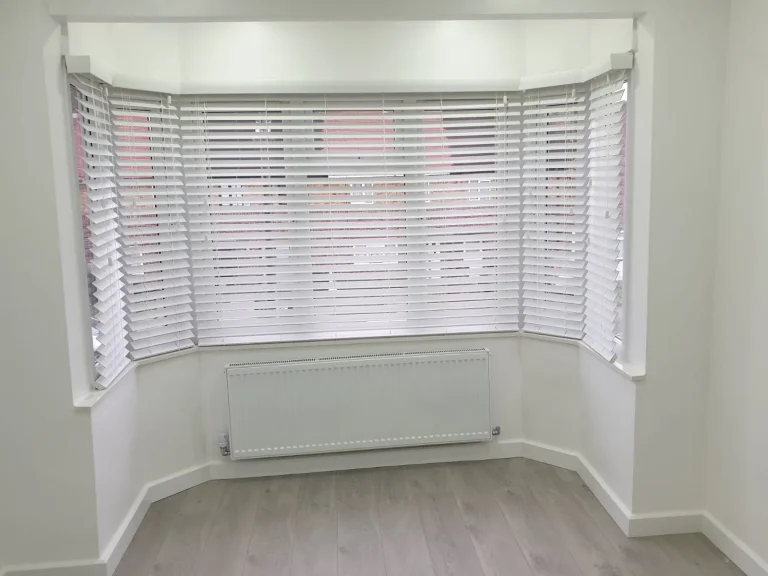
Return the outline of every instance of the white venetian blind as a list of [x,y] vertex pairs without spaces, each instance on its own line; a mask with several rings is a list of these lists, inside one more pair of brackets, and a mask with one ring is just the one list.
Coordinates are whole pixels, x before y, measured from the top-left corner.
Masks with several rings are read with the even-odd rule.
[[503,94],[471,94],[386,96],[211,97],[191,99],[180,106],[185,183],[188,193],[198,335],[200,345],[378,335],[423,334],[517,329],[519,228],[519,105],[508,104]]
[[591,82],[589,110],[589,178],[588,201],[588,242],[586,258],[586,316],[584,342],[610,361],[615,357],[617,329],[621,296],[619,284],[624,183],[626,120],[626,76],[623,71],[610,73]]
[[110,103],[120,208],[120,219],[128,317],[130,357],[134,360],[193,346],[194,331],[185,194],[182,186],[181,153],[177,111],[169,96],[114,90],[110,97]]
[[115,184],[107,88],[83,77],[70,77],[75,133],[75,146],[83,222],[83,228],[89,284],[96,376],[95,387],[103,388],[107,387],[127,364],[127,352],[125,316],[122,298],[123,275],[119,259],[120,244],[117,197]]
[[585,303],[585,269],[586,227],[587,145],[585,123],[587,100],[586,87],[581,84],[526,91],[523,97],[523,192],[522,196],[523,308],[525,331],[579,339],[583,336]]
[[614,360],[621,329],[623,214],[625,179],[627,73],[615,70],[588,83],[505,93],[342,95],[261,95],[181,97],[109,88],[82,77],[71,77],[76,146],[92,310],[97,387],[107,386],[131,359],[141,359],[193,346],[392,335],[418,335],[518,330],[582,340],[605,358]]

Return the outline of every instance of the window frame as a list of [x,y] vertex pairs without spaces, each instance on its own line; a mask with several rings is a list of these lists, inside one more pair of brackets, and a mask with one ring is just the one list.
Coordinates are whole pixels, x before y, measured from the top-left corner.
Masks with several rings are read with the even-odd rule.
[[[629,136],[631,128],[629,119],[631,106],[631,98],[628,97],[625,125],[625,161],[624,184],[623,192],[624,196],[624,208],[622,212],[624,237],[623,244],[623,260],[626,261],[627,257],[627,219],[628,221],[627,198],[629,196],[630,180],[630,160],[629,149],[630,141]],[[518,295],[519,303],[519,308],[522,308],[523,293],[522,282],[523,273],[521,260],[520,266]],[[626,309],[626,295],[627,291],[626,274],[626,269],[625,272],[622,294],[624,300],[624,304],[620,309],[621,316],[625,319]],[[382,334],[373,334],[369,336],[365,335],[354,335],[344,336],[341,338],[370,338],[393,337]],[[522,331],[523,318],[521,309],[520,313],[518,330],[512,332],[521,334],[522,335],[531,333]],[[459,330],[444,333],[449,334],[477,334],[478,332],[474,330],[467,331]],[[423,334],[415,333],[413,334],[403,334],[404,336],[408,335],[421,336],[421,335],[438,337],[443,334]],[[194,345],[198,346],[197,335],[197,316],[195,316],[195,332]],[[626,92],[629,97],[631,87],[631,79],[628,78]],[[156,356],[151,354],[150,358],[161,357],[168,352],[164,352]],[[613,360],[620,360],[624,359],[624,350],[619,357]],[[282,340],[285,341],[308,341],[305,339],[297,339],[295,340]],[[522,226],[521,224],[520,241],[522,246]],[[250,344],[257,345],[262,344],[262,342],[253,342]],[[196,301],[193,294],[193,308],[195,307]],[[185,185],[183,195],[187,197],[186,187]],[[522,211],[518,216],[522,223]],[[188,232],[189,241],[191,242],[191,232]],[[506,170],[498,169],[498,173],[504,171],[506,174]],[[626,327],[626,319],[622,324]],[[318,340],[327,341],[328,338]],[[522,91],[514,92],[516,95]],[[522,194],[521,196],[521,206],[522,204]],[[430,202],[425,199],[425,203]],[[505,101],[507,96],[505,93]]]

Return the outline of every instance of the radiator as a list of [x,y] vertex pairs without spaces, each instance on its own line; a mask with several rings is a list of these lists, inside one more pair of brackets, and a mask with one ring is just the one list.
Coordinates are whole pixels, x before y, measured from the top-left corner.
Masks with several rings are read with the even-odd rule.
[[230,454],[233,459],[244,459],[411,446],[484,441],[491,439],[489,363],[489,351],[480,349],[452,351],[324,358],[228,365],[226,369],[230,420]]

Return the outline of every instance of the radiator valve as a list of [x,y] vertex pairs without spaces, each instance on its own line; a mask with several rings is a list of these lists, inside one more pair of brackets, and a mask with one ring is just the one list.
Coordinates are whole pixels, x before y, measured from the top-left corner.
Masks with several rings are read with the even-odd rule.
[[494,426],[492,429],[492,435],[495,436],[499,436],[501,433],[501,427],[499,426]]
[[228,434],[220,434],[218,438],[218,443],[220,450],[222,456],[229,456],[230,454],[229,438]]

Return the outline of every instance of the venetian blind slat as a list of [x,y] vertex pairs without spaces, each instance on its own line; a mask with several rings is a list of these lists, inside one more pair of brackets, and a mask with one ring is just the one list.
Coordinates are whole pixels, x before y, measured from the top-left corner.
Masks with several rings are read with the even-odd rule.
[[194,344],[194,321],[185,190],[184,192],[178,112],[170,97],[158,94],[119,90],[112,93],[110,100],[111,121],[115,144],[115,168],[119,198],[120,227],[124,245],[122,262],[125,279],[124,291],[128,316],[128,334],[130,357],[135,360],[190,347]]
[[520,107],[500,94],[255,97],[191,98],[181,104],[181,136],[185,181],[189,195],[190,225],[200,345],[361,336],[443,333],[517,329],[519,274],[519,184]]
[[94,356],[96,374],[95,388],[106,388],[128,364],[126,316],[122,297],[125,279],[120,261],[121,239],[119,225],[118,200],[108,104],[108,90],[106,86],[84,77],[75,76],[70,78],[71,95],[74,112],[76,155],[80,162],[77,169],[83,212],[83,231],[89,280]]

